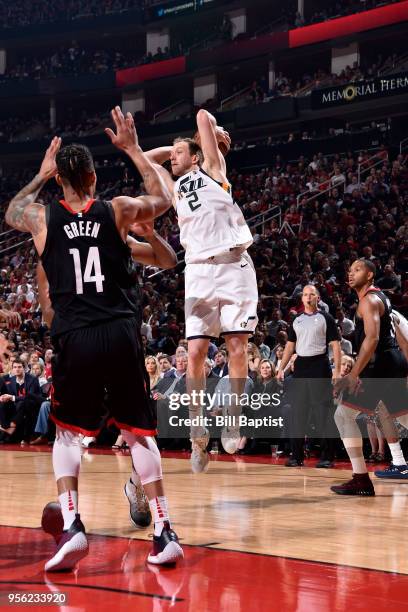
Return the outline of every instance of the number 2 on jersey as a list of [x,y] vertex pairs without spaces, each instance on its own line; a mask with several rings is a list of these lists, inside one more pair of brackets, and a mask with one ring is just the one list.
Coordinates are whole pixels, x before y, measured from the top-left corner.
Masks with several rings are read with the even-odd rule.
[[[81,263],[79,250],[75,248],[70,249],[69,252],[73,257],[74,262],[76,285],[76,294],[83,294],[84,291],[83,286],[84,283],[95,283],[96,287],[96,292],[99,293],[103,292],[103,282],[105,279],[101,272],[100,256],[98,247],[94,246],[89,248],[89,250],[86,264],[84,274],[82,275]],[[91,273],[94,269],[94,274]]]
[[198,200],[198,196],[196,192],[191,192],[186,195],[186,199],[188,200],[188,203],[192,212],[193,212],[201,206],[201,202],[197,204]]

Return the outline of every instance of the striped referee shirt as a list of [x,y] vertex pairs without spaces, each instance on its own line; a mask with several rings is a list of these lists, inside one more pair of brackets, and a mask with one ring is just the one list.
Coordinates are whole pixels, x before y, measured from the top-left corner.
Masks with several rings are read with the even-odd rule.
[[288,336],[288,340],[295,343],[295,351],[299,357],[307,357],[319,355],[325,355],[327,352],[328,344],[333,341],[339,341],[340,337],[334,318],[329,314],[321,311],[317,311],[312,314],[302,313],[296,316],[289,329]]

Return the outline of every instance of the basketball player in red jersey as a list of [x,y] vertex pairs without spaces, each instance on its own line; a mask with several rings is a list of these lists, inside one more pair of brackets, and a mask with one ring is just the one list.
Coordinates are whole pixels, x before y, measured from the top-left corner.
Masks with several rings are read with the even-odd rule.
[[[144,237],[146,241],[142,243],[130,236],[127,237],[127,243],[130,248],[133,261],[145,265],[150,265],[165,269],[173,268],[177,263],[177,255],[169,244],[158,234],[154,230],[153,222],[133,224],[130,229],[133,233]],[[142,529],[151,525],[152,517],[147,499],[139,476],[133,466],[132,473],[124,488],[124,492],[129,502],[130,519],[135,528]],[[49,284],[43,267],[40,262],[37,266],[37,277],[39,298],[43,319],[50,329],[54,314],[49,296]],[[50,529],[55,530],[55,522],[60,519],[55,516]],[[59,513],[58,505],[53,505],[55,512]],[[45,530],[49,532],[49,528],[44,524]],[[138,304],[140,313],[141,311],[140,304]]]
[[[124,116],[118,106],[111,112],[117,131],[106,130],[113,144],[128,155],[140,172],[149,196],[134,198],[119,195],[110,202],[95,199],[96,178],[92,157],[88,149],[79,144],[61,148],[61,138],[53,138],[36,177],[11,200],[6,213],[6,221],[15,229],[31,233],[49,282],[51,303],[54,314],[51,331],[56,352],[53,371],[54,394],[51,415],[58,428],[53,450],[53,463],[64,524],[64,530],[55,554],[45,565],[46,572],[70,569],[88,553],[88,542],[78,511],[78,480],[81,458],[80,434],[92,436],[97,434],[101,425],[102,403],[106,390],[111,421],[117,425],[130,448],[133,462],[148,497],[155,524],[153,546],[147,561],[157,564],[178,561],[183,555],[177,536],[171,528],[163,487],[160,454],[153,438],[156,432],[156,420],[154,406],[149,397],[149,382],[144,366],[137,311],[134,298],[134,281],[130,252],[126,240],[131,224],[150,221],[167,211],[171,205],[171,197],[160,176],[141,150],[131,114]],[[35,201],[45,182],[54,177],[63,190],[65,199],[46,208]],[[87,383],[78,394],[77,381],[81,379],[83,372],[87,372]]]

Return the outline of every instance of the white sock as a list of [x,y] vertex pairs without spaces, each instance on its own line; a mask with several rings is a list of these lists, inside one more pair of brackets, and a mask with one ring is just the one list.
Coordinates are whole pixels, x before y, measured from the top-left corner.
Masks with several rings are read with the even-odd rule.
[[359,474],[368,473],[364,457],[360,457],[350,458],[350,460],[352,465],[352,469],[354,474]]
[[167,499],[165,496],[159,496],[149,500],[149,504],[151,512],[153,517],[154,525],[154,536],[160,536],[164,525],[165,520],[170,524],[169,516],[168,512]]
[[403,455],[401,447],[400,442],[395,442],[397,443],[389,443],[389,446],[392,457],[392,463],[397,466],[406,465],[406,462]]
[[78,512],[78,491],[72,490],[68,490],[58,496],[61,507],[62,512],[64,521],[64,525],[63,529],[67,530],[75,520],[75,516]]
[[362,450],[362,438],[344,438],[343,443],[349,456],[352,465],[352,469],[354,474],[359,474],[368,473],[367,467],[365,461]]

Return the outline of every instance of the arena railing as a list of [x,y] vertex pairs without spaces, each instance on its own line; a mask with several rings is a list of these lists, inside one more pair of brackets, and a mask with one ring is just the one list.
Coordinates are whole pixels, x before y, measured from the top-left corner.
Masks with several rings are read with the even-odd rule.
[[[378,152],[377,152],[363,162],[359,164],[357,168],[358,182],[359,184],[362,175],[368,172],[373,168],[389,160],[389,156],[387,151],[387,158],[378,159]],[[307,204],[312,201],[336,188],[345,188],[346,178],[345,178],[336,184],[330,184],[327,188],[320,190],[321,186],[326,184],[329,179],[326,180],[318,184],[316,192],[308,198],[302,204]],[[298,210],[301,202],[304,197],[311,194],[309,189],[297,195],[297,208]],[[406,140],[408,144],[408,138]]]
[[0,234],[0,247],[2,242],[3,242],[2,237],[14,232],[18,231],[13,228],[8,230],[7,230],[1,233]]
[[252,39],[272,32],[277,30],[277,26],[281,25],[285,26],[289,29],[288,23],[285,17],[282,16],[269,23],[263,26],[254,32],[254,33],[251,37]]
[[[253,229],[268,222],[277,217],[279,217],[279,225],[281,225],[282,212],[280,206],[273,206],[267,210],[257,214],[245,220],[250,228]],[[261,230],[264,231],[264,226]]]
[[[346,180],[345,177],[335,185],[331,184],[331,178],[319,183],[317,188],[319,192],[315,192],[312,196],[302,203],[305,205],[321,196],[328,192],[332,191],[334,189],[342,187],[344,190]],[[309,189],[297,195],[297,210],[299,208],[301,201],[305,195],[309,195],[312,193]],[[326,184],[329,180],[330,184],[326,189],[320,190],[321,186]]]
[[230,103],[232,103],[236,100],[237,101],[251,90],[251,86],[248,86],[244,88],[235,93],[228,97],[223,99],[220,104],[219,110],[221,111],[225,110],[225,107],[229,107]]
[[384,64],[379,71],[379,75],[384,76],[393,74],[398,72],[406,68],[406,65],[408,61],[408,53],[404,53],[395,59],[395,62],[389,65],[390,58],[387,59]]
[[401,141],[400,140],[399,147],[399,151],[401,155],[408,147],[408,138],[406,138]]
[[173,111],[178,107],[184,105],[190,105],[189,101],[185,99],[183,99],[178,101],[173,104],[166,107],[154,114],[152,121],[154,125],[160,117],[161,118],[167,114],[167,113],[171,113]]
[[28,245],[28,243],[32,242],[34,238],[30,237],[22,241],[9,246],[3,249],[1,249],[1,243],[0,246],[0,255],[1,255],[10,251],[14,249],[17,249],[24,245]]
[[[382,164],[389,159],[388,153],[386,158],[378,158],[378,154],[375,154],[363,162],[358,164],[357,172],[358,178],[358,184],[360,184],[360,180],[362,175],[368,172],[373,168],[377,167],[377,166]],[[368,163],[372,161],[374,163]],[[366,164],[368,164],[366,168]]]

